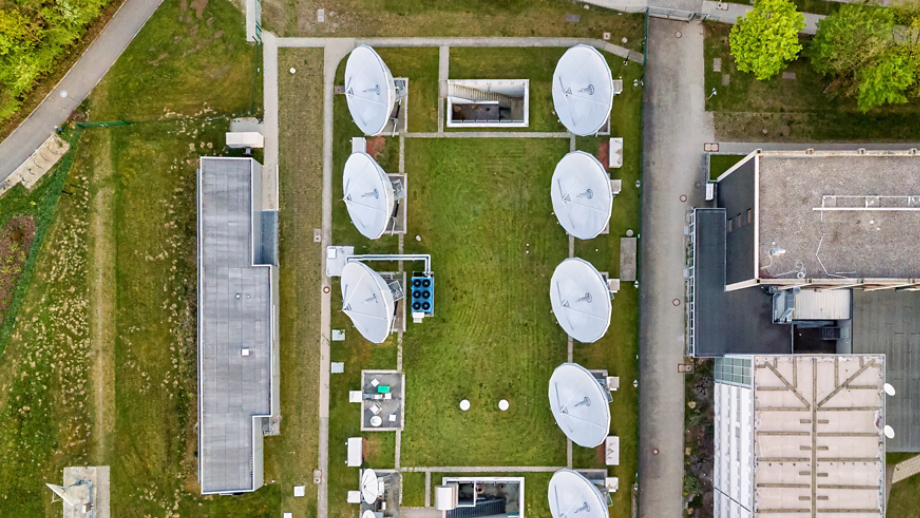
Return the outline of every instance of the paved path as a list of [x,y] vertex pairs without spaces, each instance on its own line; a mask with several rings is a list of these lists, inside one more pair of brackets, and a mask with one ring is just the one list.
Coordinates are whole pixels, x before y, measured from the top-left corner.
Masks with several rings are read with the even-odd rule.
[[558,466],[461,466],[448,466],[444,467],[405,467],[399,470],[403,472],[448,473],[531,473],[555,472],[566,467]]
[[901,462],[895,465],[892,477],[892,483],[896,483],[919,473],[920,473],[920,454],[911,458]]
[[277,39],[273,34],[265,32],[262,39],[263,53],[263,73],[264,109],[262,131],[264,136],[263,183],[268,179],[268,188],[263,191],[263,204],[270,210],[278,210],[280,203],[278,196],[279,136],[279,102],[278,79],[278,52]]
[[[322,232],[321,251],[331,244],[332,231],[333,127],[334,85],[336,71],[339,63],[355,46],[353,39],[331,39],[324,48],[324,93],[323,116],[323,151]],[[319,469],[324,473],[323,482],[318,485],[318,517],[325,518],[328,514],[328,472],[329,392],[331,313],[331,293],[324,292],[321,298],[321,345],[319,413]],[[322,285],[326,287],[331,286],[331,280],[326,274],[325,253],[322,253]]]
[[[686,211],[702,200],[702,190],[695,187],[703,160],[703,143],[712,139],[712,118],[704,109],[703,29],[699,22],[686,23],[652,18],[650,22],[648,61],[645,78],[643,209],[640,257],[641,261],[640,317],[640,440],[639,502],[640,516],[651,518],[675,518],[682,515],[684,377],[676,371],[684,356],[684,308],[673,306],[672,300],[684,301],[683,271],[685,243],[683,233]],[[688,203],[680,202],[680,195],[688,195]],[[674,37],[677,31],[683,32],[681,38]]]
[[472,131],[457,131],[453,132],[429,132],[401,133],[407,138],[426,138],[430,139],[439,138],[563,138],[568,139],[572,137],[572,134],[567,132],[481,132]]
[[761,149],[765,151],[772,151],[793,150],[800,151],[810,149],[823,151],[857,150],[861,148],[869,150],[901,150],[920,149],[920,142],[912,143],[888,143],[866,142],[836,143],[788,143],[766,142],[719,142],[719,154],[747,154],[757,149]]
[[278,38],[278,45],[282,47],[323,47],[331,42],[352,41],[354,46],[365,44],[375,47],[537,47],[568,47],[578,44],[586,44],[632,61],[641,63],[645,62],[643,54],[602,40],[587,38],[543,37],[472,37],[468,38],[458,37],[408,37],[366,38],[308,38]]
[[[126,0],[96,39],[53,90],[29,116],[12,134],[0,143],[0,182],[11,174],[60,126],[65,122],[72,112],[88,95],[114,63],[160,4],[162,0]],[[62,90],[68,93],[66,98],[61,97]]]
[[[744,17],[747,12],[753,9],[753,6],[749,5],[725,2],[721,4],[724,9],[719,9],[720,2],[709,0],[703,0],[700,14],[707,16],[709,20],[723,22],[721,23],[736,24],[738,17]],[[806,25],[802,33],[814,35],[817,29],[817,22],[825,18],[824,15],[805,13]]]

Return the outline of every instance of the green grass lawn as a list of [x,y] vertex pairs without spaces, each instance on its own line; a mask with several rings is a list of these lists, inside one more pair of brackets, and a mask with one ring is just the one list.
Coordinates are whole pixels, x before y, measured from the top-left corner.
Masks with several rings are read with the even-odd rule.
[[[705,101],[707,110],[715,112],[714,120],[717,137],[723,140],[758,141],[815,141],[880,140],[884,141],[915,140],[920,138],[920,103],[881,107],[864,114],[858,110],[854,99],[830,97],[823,92],[831,80],[814,72],[808,60],[802,57],[792,63],[783,71],[795,73],[795,79],[785,79],[780,75],[765,81],[757,81],[753,75],[736,71],[728,40],[731,26],[718,23],[704,23],[706,34],[704,55],[705,79],[707,97],[714,87],[718,93]],[[721,72],[712,71],[714,58],[722,58]],[[721,80],[724,74],[730,75],[729,86],[724,86]],[[806,47],[811,39],[804,36],[801,40]]]
[[710,180],[715,181],[720,176],[727,171],[745,157],[746,155],[709,154],[710,168]]
[[[405,168],[408,179],[409,230],[404,251],[431,254],[439,292],[435,317],[409,326],[403,341],[403,367],[406,377],[406,424],[402,434],[401,466],[566,465],[566,439],[551,417],[545,386],[554,368],[565,361],[567,337],[552,317],[547,285],[554,268],[567,257],[568,239],[553,214],[548,188],[556,163],[570,150],[568,139],[406,139]],[[354,435],[367,438],[366,467],[394,467],[394,433],[361,433],[359,406],[347,403],[347,391],[357,389],[361,369],[395,369],[397,349],[395,335],[379,346],[363,339],[340,310],[333,309],[333,329],[346,329],[346,341],[333,343],[330,360],[345,362],[345,373],[331,378],[329,506],[331,515],[349,517],[356,511],[343,497],[358,484],[358,468],[345,468],[345,441]],[[610,331],[599,343],[575,346],[575,360],[621,377],[621,389],[614,394],[612,432],[621,437],[621,464],[609,472],[619,477],[622,490],[614,496],[613,516],[625,518],[631,514],[630,490],[638,465],[638,399],[631,382],[638,377],[638,290],[625,282],[615,299]],[[642,90],[630,85],[642,75],[643,67],[608,56],[615,77],[622,77],[628,87],[614,102],[611,134],[624,137],[624,166],[610,175],[623,181],[624,190],[615,199],[610,234],[576,244],[576,254],[615,276],[619,269],[619,237],[640,227],[640,191],[634,187],[641,174],[641,130]],[[513,62],[514,51],[496,53],[495,63],[509,63],[505,72],[477,49],[453,49],[450,77],[531,77],[531,113],[553,106],[548,87],[554,64],[564,49],[522,49],[524,58]],[[350,220],[342,198],[341,173],[350,151],[352,137],[361,135],[349,116],[343,96],[335,97],[333,243],[353,245],[358,253],[397,253],[399,239],[390,235],[373,242],[362,237]],[[545,493],[551,474],[527,474],[527,516],[549,517]],[[403,506],[424,504],[424,474],[405,473]],[[398,171],[398,138],[382,138],[378,158],[387,172]],[[605,468],[598,451],[574,446],[575,468]],[[578,138],[579,149],[595,154],[608,138]],[[332,308],[341,306],[340,283],[333,281]],[[496,408],[499,399],[509,399],[512,409],[503,413]],[[472,402],[471,411],[461,412],[457,405],[464,397]],[[542,97],[533,93],[542,80],[548,89]],[[437,485],[444,474],[434,474],[431,483]],[[388,266],[375,262],[378,272]],[[408,271],[419,265],[405,264]],[[474,67],[479,58],[481,73]]]
[[[565,131],[565,128],[554,113],[551,89],[553,73],[558,59],[566,52],[565,48],[460,48],[451,48],[449,73],[450,79],[530,79],[529,93],[530,119],[528,128],[508,128],[512,131],[542,131],[546,132]],[[489,127],[488,131],[501,130]],[[483,130],[480,128],[470,128],[469,130]],[[637,69],[642,68],[636,64]]]
[[[424,0],[328,0],[320,5],[309,0],[269,0],[263,3],[263,23],[266,29],[283,36],[328,36],[347,37],[396,36],[400,37],[481,36],[559,36],[601,38],[604,32],[612,32],[612,41],[637,51],[642,52],[644,39],[644,14],[627,14],[592,6],[586,10],[582,4],[553,0],[451,0],[439,2]],[[316,8],[325,8],[325,23],[318,23]],[[566,14],[578,15],[578,23],[566,22]],[[620,43],[622,37],[627,37],[627,44]]]
[[[915,475],[891,486],[891,491],[887,505],[886,517],[890,518],[911,518],[917,516],[917,510],[920,509],[920,475]],[[917,453],[888,453],[886,456],[886,461],[889,466],[892,466],[917,455]]]

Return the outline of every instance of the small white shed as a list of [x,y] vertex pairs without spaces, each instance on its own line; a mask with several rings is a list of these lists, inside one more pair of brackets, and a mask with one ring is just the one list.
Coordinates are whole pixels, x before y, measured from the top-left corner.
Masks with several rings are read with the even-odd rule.
[[230,148],[264,148],[264,136],[258,132],[226,132],[226,145]]

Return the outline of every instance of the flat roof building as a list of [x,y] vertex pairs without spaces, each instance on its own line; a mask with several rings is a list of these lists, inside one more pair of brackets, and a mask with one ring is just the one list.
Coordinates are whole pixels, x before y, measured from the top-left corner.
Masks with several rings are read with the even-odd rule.
[[277,211],[262,211],[261,164],[250,158],[201,157],[198,173],[198,282],[199,480],[203,494],[249,492],[263,485],[263,436],[277,434],[279,410],[278,391],[278,324]]
[[770,152],[756,151],[718,178],[718,206],[726,210],[728,291],[757,284],[785,286],[893,286],[920,289],[920,255],[902,244],[920,242],[920,156],[906,151],[862,152]]
[[861,518],[883,518],[885,514],[885,396],[883,390],[885,379],[885,358],[880,355],[782,356],[740,356],[717,359],[715,363],[714,486],[714,518],[789,518],[807,516]]
[[687,226],[690,249],[687,272],[687,352],[694,357],[722,357],[728,355],[825,354],[884,354],[888,359],[886,376],[897,394],[888,398],[888,422],[897,434],[887,442],[888,451],[920,451],[920,305],[920,255],[915,253],[913,243],[920,242],[920,156],[913,151],[791,152],[754,151],[717,179],[712,206],[695,209]]

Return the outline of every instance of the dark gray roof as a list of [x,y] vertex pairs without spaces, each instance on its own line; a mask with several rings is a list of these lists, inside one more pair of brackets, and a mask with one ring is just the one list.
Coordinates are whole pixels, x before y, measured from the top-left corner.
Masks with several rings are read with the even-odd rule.
[[[270,415],[271,357],[271,300],[269,267],[252,267],[252,234],[251,161],[247,159],[211,158],[202,158],[199,176],[199,419],[199,466],[203,493],[255,490],[251,465],[253,454],[253,415]],[[243,348],[249,349],[249,356],[242,356]]]
[[854,311],[853,316],[853,352],[857,354],[886,354],[887,372],[887,382],[895,388],[896,396],[886,398],[886,421],[896,432],[895,438],[886,440],[887,450],[893,452],[920,451],[920,292],[909,292],[889,290],[871,291],[855,290],[853,294]]
[[772,300],[762,287],[751,287],[729,292],[725,291],[726,268],[725,263],[725,230],[726,218],[724,209],[696,209],[695,295],[694,299],[696,347],[695,351],[696,357],[718,357],[727,354],[783,354],[792,352],[792,338],[790,326],[772,324]]
[[[726,235],[726,286],[755,278],[754,252],[755,248],[755,217],[753,213],[755,198],[755,159],[751,157],[726,176],[718,183],[717,194],[718,207],[725,209],[726,218],[732,221],[730,228],[726,223],[726,229],[732,229]],[[747,222],[750,216],[751,222]]]

